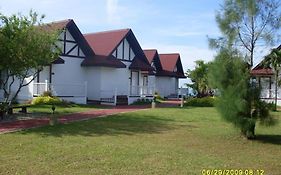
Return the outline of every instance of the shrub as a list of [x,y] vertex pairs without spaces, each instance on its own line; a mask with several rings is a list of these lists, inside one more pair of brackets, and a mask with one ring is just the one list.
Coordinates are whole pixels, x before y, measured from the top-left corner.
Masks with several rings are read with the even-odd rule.
[[36,98],[32,100],[32,104],[36,105],[40,104],[55,105],[59,105],[63,104],[63,101],[61,100],[57,97],[43,96],[39,96],[41,97],[36,97]]
[[274,102],[273,102],[266,103],[267,106],[269,110],[274,111],[275,110],[275,106]]
[[51,91],[44,91],[42,95],[44,97],[52,97],[53,96]]
[[140,105],[151,104],[152,100],[148,99],[139,99],[133,103],[131,104],[134,105]]
[[204,107],[214,107],[216,98],[214,97],[205,97],[201,98],[191,98],[186,100],[185,105],[185,106],[189,106]]

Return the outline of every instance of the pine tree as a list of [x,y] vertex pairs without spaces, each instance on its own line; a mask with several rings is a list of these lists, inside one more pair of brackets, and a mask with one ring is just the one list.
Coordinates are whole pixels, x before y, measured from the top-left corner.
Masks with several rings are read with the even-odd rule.
[[269,114],[267,104],[259,99],[260,94],[260,90],[250,76],[250,71],[253,64],[255,49],[257,48],[257,44],[259,43],[265,46],[274,43],[275,36],[276,36],[281,25],[280,20],[281,16],[278,10],[279,6],[279,2],[275,0],[225,0],[223,5],[221,7],[221,11],[217,13],[216,18],[217,23],[222,33],[222,37],[215,39],[209,39],[210,47],[218,49],[218,54],[216,57],[214,62],[210,68],[210,80],[213,86],[218,89],[220,94],[217,107],[223,118],[227,121],[233,123],[236,127],[240,128],[242,134],[246,137],[250,139],[255,137],[255,130],[256,122],[259,121],[263,124],[274,124],[274,120]]

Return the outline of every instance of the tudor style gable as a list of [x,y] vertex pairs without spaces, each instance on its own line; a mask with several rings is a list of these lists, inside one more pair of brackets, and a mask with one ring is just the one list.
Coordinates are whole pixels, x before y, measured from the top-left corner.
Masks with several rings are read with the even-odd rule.
[[89,44],[96,54],[96,60],[92,59],[93,60],[85,60],[82,64],[82,66],[101,66],[110,67],[123,68],[127,67],[130,69],[148,71],[154,69],[150,65],[143,51],[138,42],[131,29],[123,29],[119,30],[115,30],[95,33],[85,34],[84,35]]
[[61,55],[64,56],[77,57],[81,58],[85,58],[85,55],[78,43],[73,37],[71,33],[70,33],[68,29],[66,29],[60,34],[59,39],[57,43],[57,46],[61,49],[62,53]]
[[68,19],[68,20],[59,21],[50,23],[45,25],[46,30],[56,30],[61,31],[57,43],[56,41],[56,46],[61,50],[61,54],[60,56],[72,57],[81,58],[92,57],[95,55],[93,51],[88,44],[83,35],[72,19]]
[[118,59],[122,60],[123,61],[131,61],[135,58],[135,54],[127,39],[126,38],[121,41],[121,42],[113,52],[112,55],[113,56]]
[[163,67],[163,71],[158,72],[157,75],[162,76],[168,76],[182,78],[186,78],[184,74],[184,72],[182,66],[180,55],[177,53],[172,53],[168,54],[159,54],[159,59],[160,57],[161,64]]
[[147,50],[143,50],[145,54],[147,59],[149,62],[151,66],[152,68],[153,66],[154,72],[155,73],[163,70],[159,57],[158,53],[156,49],[145,49]]

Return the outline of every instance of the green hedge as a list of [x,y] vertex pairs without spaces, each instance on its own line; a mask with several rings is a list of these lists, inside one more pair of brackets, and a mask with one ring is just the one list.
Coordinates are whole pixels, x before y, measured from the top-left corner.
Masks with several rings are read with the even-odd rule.
[[139,99],[133,103],[131,104],[134,105],[142,105],[151,104],[152,100],[146,99]]
[[41,104],[54,105],[58,105],[63,104],[63,101],[57,97],[43,96],[39,96],[32,100],[32,104],[37,105]]
[[214,97],[205,97],[201,98],[191,98],[186,100],[185,105],[185,106],[189,106],[204,107],[214,107],[216,98]]

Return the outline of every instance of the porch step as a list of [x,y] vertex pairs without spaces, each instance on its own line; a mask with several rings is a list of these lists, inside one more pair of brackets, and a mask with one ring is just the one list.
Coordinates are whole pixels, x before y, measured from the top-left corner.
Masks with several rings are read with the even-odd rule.
[[128,97],[125,95],[117,95],[117,104],[115,105],[128,105]]
[[87,104],[94,105],[100,104],[102,102],[95,100],[87,100]]
[[167,96],[167,99],[178,99],[178,95],[176,94],[171,94]]

